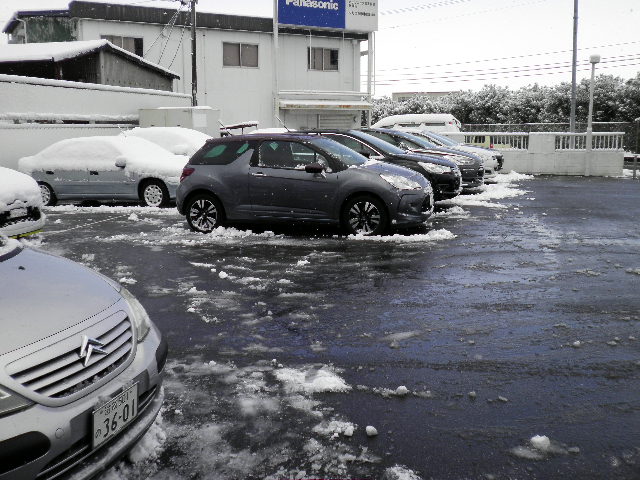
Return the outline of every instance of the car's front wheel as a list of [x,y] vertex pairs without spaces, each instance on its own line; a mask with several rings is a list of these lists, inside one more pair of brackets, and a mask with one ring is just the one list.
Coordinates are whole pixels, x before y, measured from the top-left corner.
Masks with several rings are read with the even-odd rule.
[[360,195],[349,200],[345,203],[342,213],[342,223],[343,227],[348,234],[358,234],[370,236],[383,234],[387,229],[388,223],[388,215],[384,204],[378,199],[369,195]]
[[156,207],[161,207],[169,205],[169,193],[167,187],[162,181],[156,180],[149,180],[144,183],[141,188],[140,194],[142,202],[145,206]]
[[52,206],[57,203],[57,199],[55,194],[52,188],[49,184],[42,182],[38,183],[40,189],[43,205],[48,206]]
[[223,211],[220,203],[214,196],[207,194],[198,194],[189,200],[186,205],[186,216],[187,222],[191,230],[202,233],[209,233],[222,224],[223,216]]

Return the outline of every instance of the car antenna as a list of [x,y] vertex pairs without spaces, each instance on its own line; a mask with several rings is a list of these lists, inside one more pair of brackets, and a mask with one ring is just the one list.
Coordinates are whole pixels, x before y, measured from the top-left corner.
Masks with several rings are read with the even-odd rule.
[[279,117],[278,115],[275,115],[275,117],[282,126],[286,129],[289,134],[291,131],[286,125]]
[[226,125],[223,124],[219,118],[218,121],[218,122],[222,128],[221,129],[220,136],[222,137],[227,136],[231,136],[233,135],[229,130]]

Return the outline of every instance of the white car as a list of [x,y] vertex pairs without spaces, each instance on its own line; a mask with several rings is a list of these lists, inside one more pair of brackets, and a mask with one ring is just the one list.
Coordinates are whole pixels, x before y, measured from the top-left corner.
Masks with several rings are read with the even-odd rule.
[[36,233],[41,230],[45,222],[45,215],[41,212],[42,200],[39,187],[34,179],[22,173],[8,168],[0,167],[0,234],[12,237],[18,237]]
[[183,155],[190,157],[202,147],[211,136],[196,130],[180,127],[136,127],[121,134],[121,136],[142,138],[158,145],[176,155]]
[[183,167],[188,161],[187,157],[173,154],[155,144],[141,138],[121,136],[98,136],[62,140],[46,148],[34,156],[24,157],[19,160],[19,169],[33,177],[39,183],[43,204],[52,205],[59,201],[78,201],[87,200],[110,201],[140,201],[147,206],[158,207],[168,205],[174,198]]
[[486,184],[496,179],[496,172],[501,170],[504,161],[501,153],[496,150],[460,143],[445,136],[429,131],[422,130],[410,133],[416,134],[424,137],[431,142],[443,147],[448,148],[466,153],[471,153],[480,157],[484,163],[484,180]]

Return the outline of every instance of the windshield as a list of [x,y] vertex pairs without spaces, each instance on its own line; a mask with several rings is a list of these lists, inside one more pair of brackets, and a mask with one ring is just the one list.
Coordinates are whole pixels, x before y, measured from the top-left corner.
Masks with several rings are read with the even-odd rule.
[[353,136],[362,140],[381,152],[386,155],[398,155],[405,154],[404,150],[401,149],[393,145],[370,134],[358,131],[359,132],[354,133]]
[[319,137],[311,141],[312,143],[327,152],[347,166],[358,166],[368,162],[367,158],[353,150],[337,142],[325,137]]
[[452,140],[447,137],[436,134],[432,132],[428,132],[424,134],[428,138],[430,137],[434,139],[438,142],[441,143],[446,146],[450,146],[452,147],[458,145],[458,142],[456,142]]

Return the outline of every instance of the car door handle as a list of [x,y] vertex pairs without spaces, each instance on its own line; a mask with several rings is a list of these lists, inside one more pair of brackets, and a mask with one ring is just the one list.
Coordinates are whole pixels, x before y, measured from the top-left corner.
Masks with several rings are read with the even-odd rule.
[[97,171],[90,171],[90,173],[89,171],[90,175],[99,175],[99,172]]
[[253,173],[254,172],[250,173],[250,175],[258,177],[266,177],[267,175],[261,172],[257,172]]

